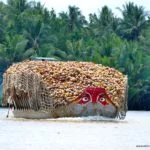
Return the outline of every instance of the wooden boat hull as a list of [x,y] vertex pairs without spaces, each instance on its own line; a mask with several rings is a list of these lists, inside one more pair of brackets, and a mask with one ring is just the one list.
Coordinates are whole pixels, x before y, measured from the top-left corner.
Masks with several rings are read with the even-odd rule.
[[65,117],[72,117],[89,116],[102,116],[111,118],[115,118],[116,116],[116,109],[113,105],[109,105],[105,106],[105,107],[99,104],[94,104],[90,103],[85,105],[75,104],[71,104],[67,106],[62,106],[53,110],[38,110],[36,111],[31,109],[25,110],[26,109],[17,110],[19,109],[13,110],[14,117],[19,118],[23,118],[40,119],[50,118]]

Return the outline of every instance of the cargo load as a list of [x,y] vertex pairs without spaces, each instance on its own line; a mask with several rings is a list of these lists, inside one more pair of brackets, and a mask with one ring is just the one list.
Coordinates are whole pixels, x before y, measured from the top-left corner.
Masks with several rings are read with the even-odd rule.
[[85,116],[89,116],[98,115],[113,118],[119,117],[120,119],[124,119],[126,114],[127,108],[127,89],[128,85],[127,80],[127,76],[116,70],[112,68],[90,62],[80,62],[70,61],[66,62],[54,61],[25,61],[13,65],[9,67],[6,71],[3,76],[3,104],[12,103],[14,107],[13,113],[15,117],[34,118],[51,118],[62,117]]

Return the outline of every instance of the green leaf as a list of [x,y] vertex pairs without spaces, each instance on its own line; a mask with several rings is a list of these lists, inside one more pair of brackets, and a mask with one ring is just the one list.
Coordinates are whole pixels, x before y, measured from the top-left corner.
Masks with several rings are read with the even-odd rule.
[[25,59],[29,58],[30,57],[34,54],[35,54],[35,50],[31,48],[27,50],[26,50],[23,55],[22,58]]
[[20,53],[25,51],[26,45],[27,47],[28,40],[24,39],[26,40],[23,40],[19,42],[16,44],[16,49],[15,47],[16,52]]

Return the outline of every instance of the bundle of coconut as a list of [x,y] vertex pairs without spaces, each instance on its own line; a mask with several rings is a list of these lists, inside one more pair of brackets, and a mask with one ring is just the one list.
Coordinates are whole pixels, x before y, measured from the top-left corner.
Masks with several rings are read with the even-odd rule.
[[26,61],[12,65],[4,74],[3,87],[4,100],[7,101],[10,99],[14,101],[16,108],[32,108],[36,110],[43,109],[53,109],[65,105],[76,102],[80,94],[81,95],[85,88],[90,87],[103,87],[106,91],[112,102],[116,107],[121,109],[126,100],[127,77],[120,72],[112,68],[103,66],[100,64],[96,64],[89,62],[63,62],[33,61]]

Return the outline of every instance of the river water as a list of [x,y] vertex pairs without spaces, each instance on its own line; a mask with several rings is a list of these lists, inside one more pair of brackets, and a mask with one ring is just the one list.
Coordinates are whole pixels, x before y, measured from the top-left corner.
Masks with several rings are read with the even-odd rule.
[[109,120],[103,119],[103,121],[101,117],[87,117],[69,118],[65,118],[40,120],[18,119],[14,118],[11,114],[9,118],[6,118],[7,113],[7,109],[0,108],[0,150],[132,150],[137,149],[146,150],[150,149],[150,112],[139,111],[129,111],[125,120],[121,121],[115,120]]

